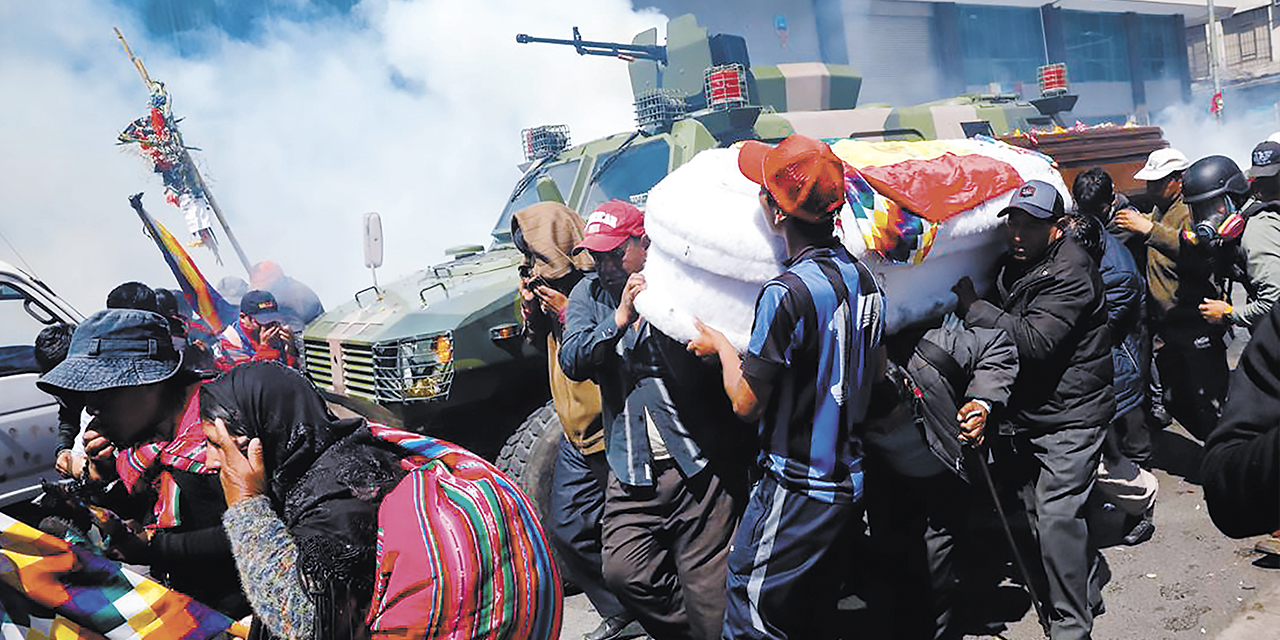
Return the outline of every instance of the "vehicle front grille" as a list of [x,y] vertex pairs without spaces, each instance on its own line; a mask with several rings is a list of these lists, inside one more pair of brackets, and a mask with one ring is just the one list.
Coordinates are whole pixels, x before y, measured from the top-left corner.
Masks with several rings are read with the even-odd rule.
[[304,340],[306,370],[316,384],[337,394],[350,396],[381,404],[433,400],[446,398],[453,380],[452,335],[445,333],[380,343],[333,342],[313,339]]

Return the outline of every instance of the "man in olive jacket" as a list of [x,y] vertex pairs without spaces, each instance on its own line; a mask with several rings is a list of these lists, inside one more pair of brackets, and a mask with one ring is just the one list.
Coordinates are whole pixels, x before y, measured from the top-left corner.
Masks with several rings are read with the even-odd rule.
[[956,285],[957,313],[973,326],[1005,329],[1017,344],[1020,366],[996,447],[1012,454],[1009,461],[1029,513],[1031,530],[1038,540],[1051,608],[1050,633],[1052,640],[1078,640],[1091,638],[1094,612],[1101,609],[1100,585],[1090,583],[1091,569],[1100,557],[1090,541],[1084,506],[1095,480],[1105,428],[1115,412],[1115,402],[1111,385],[1113,369],[1103,287],[1095,261],[1072,239],[1064,236],[1057,223],[1064,213],[1064,198],[1051,184],[1033,180],[1021,186],[1004,212],[1010,249],[1002,260],[993,291],[997,304],[979,299],[967,277]]

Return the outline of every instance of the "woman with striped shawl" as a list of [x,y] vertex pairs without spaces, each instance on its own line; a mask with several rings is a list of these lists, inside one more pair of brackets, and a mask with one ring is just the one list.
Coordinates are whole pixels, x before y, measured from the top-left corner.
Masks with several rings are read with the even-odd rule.
[[255,635],[289,640],[384,637],[465,640],[552,640],[558,636],[561,619],[561,583],[531,504],[510,479],[473,453],[436,439],[354,419],[338,420],[330,413],[313,385],[299,373],[272,362],[241,365],[201,388],[201,414],[212,463],[219,467],[228,509],[223,518],[246,594],[256,614]]

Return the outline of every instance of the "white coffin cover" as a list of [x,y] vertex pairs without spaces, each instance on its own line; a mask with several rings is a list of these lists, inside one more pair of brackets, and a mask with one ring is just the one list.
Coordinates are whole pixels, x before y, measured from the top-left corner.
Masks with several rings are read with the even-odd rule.
[[[658,183],[648,194],[645,225],[652,242],[644,271],[647,287],[635,300],[639,312],[661,331],[681,342],[694,337],[694,317],[722,331],[739,351],[746,349],[752,325],[756,297],[763,283],[781,272],[786,255],[784,241],[770,230],[758,199],[759,187],[739,173],[736,148],[705,150]],[[840,212],[845,246],[875,273],[885,291],[888,332],[950,312],[956,300],[950,289],[963,276],[970,275],[981,293],[993,278],[995,262],[1005,248],[999,213],[1011,199],[1012,190],[943,221],[930,253],[919,265],[895,264],[868,250],[846,205]],[[1070,207],[1070,195],[1059,173],[1042,157],[1020,152],[1004,144],[965,140],[953,142],[1007,162],[1015,168],[1023,180],[1040,179],[1056,186]]]

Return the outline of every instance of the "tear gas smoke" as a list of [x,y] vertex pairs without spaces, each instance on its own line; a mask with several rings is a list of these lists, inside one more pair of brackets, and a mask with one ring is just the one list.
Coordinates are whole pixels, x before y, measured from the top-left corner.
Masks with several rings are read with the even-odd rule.
[[1224,155],[1230,157],[1246,172],[1251,165],[1251,151],[1255,146],[1280,129],[1274,108],[1249,109],[1247,104],[1229,105],[1224,122],[1218,123],[1215,117],[1203,106],[1195,106],[1183,103],[1163,109],[1153,116],[1152,123],[1161,127],[1165,138],[1172,147],[1181,151],[1192,161],[1211,155]]
[[[6,100],[0,102],[0,118],[10,126],[0,164],[0,191],[5,195],[0,230],[18,253],[0,242],[0,259],[28,266],[83,312],[98,310],[111,287],[132,279],[171,289],[176,283],[128,204],[128,195],[144,190],[146,208],[179,238],[188,237],[180,212],[163,201],[163,184],[136,152],[114,145],[120,129],[146,112],[147,92],[111,30],[119,25],[153,77],[166,83],[187,144],[251,261],[270,259],[316,290],[327,307],[337,306],[369,282],[359,243],[362,213],[380,211],[387,240],[383,282],[444,260],[443,249],[458,244],[489,244],[489,233],[519,175],[521,128],[567,122],[578,142],[634,127],[627,68],[620,60],[575,56],[569,49],[515,44],[518,31],[565,38],[574,24],[598,38],[628,41],[638,31],[666,24],[658,12],[634,12],[628,0],[594,0],[445,2],[440,0],[365,0],[348,15],[315,17],[303,23],[268,17],[251,41],[234,40],[213,29],[180,34],[198,41],[199,57],[180,57],[164,39],[147,34],[139,8],[84,0],[54,2],[0,4],[0,77],[6,78]],[[224,267],[202,248],[189,250],[212,284],[225,275],[246,275],[218,228]]]

